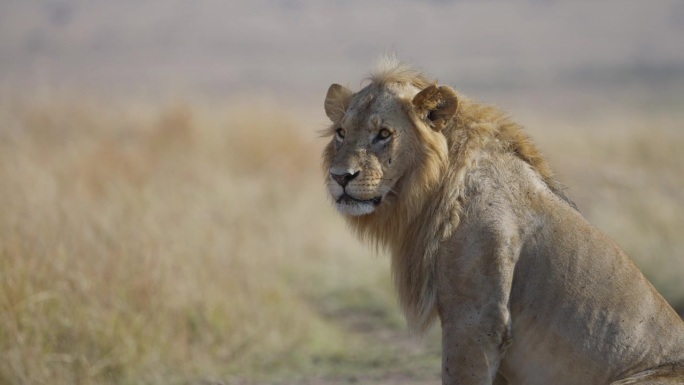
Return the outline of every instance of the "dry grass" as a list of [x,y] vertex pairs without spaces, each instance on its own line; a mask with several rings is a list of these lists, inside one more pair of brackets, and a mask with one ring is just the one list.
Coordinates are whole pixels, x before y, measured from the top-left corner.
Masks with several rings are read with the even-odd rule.
[[[432,335],[426,345],[407,338],[392,295],[385,259],[371,257],[352,237],[326,203],[318,165],[321,142],[315,140],[315,127],[299,127],[298,120],[272,106],[219,108],[183,103],[166,106],[131,105],[55,95],[43,99],[3,98],[0,107],[0,384],[153,384],[198,383],[213,379],[235,382],[316,376],[346,378],[348,372],[377,373],[394,367],[419,377],[438,375],[438,345]],[[586,214],[625,246],[672,301],[684,301],[684,241],[682,135],[670,128],[680,123],[667,121],[652,136],[625,130],[617,143],[593,134],[571,135],[565,130],[535,133]]]

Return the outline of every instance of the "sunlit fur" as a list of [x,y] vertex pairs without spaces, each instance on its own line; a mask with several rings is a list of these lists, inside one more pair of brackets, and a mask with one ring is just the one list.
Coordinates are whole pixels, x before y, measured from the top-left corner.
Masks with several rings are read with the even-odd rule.
[[350,157],[367,172],[402,174],[395,178],[375,178],[377,191],[392,190],[371,213],[344,217],[361,238],[391,252],[393,277],[400,303],[411,328],[420,333],[439,315],[442,332],[442,380],[445,385],[468,383],[476,384],[644,384],[649,383],[680,384],[684,375],[684,323],[617,245],[583,218],[555,179],[546,161],[517,124],[497,109],[474,102],[443,86],[438,86],[408,66],[389,61],[373,73],[368,86],[355,94],[340,86],[332,85],[325,103],[327,114],[334,123],[326,133],[331,134],[342,124],[350,135],[368,129],[369,116],[345,125],[345,116],[354,116],[356,108],[395,114],[393,123],[402,127],[403,136],[398,145],[403,158],[391,165],[379,163],[378,149],[353,139],[342,147],[333,139],[322,154],[327,184],[332,187],[329,171]]
[[[398,194],[369,215],[344,217],[361,238],[381,248],[387,248],[392,256],[392,271],[401,306],[411,329],[420,332],[427,329],[435,317],[435,289],[434,284],[435,254],[441,242],[449,237],[459,222],[461,200],[466,198],[462,193],[465,174],[473,161],[475,150],[486,147],[496,151],[515,154],[533,167],[554,192],[570,203],[545,160],[520,128],[498,109],[473,102],[459,95],[459,107],[453,124],[446,127],[442,134],[435,133],[413,107],[410,99],[400,100],[415,129],[417,140],[401,152],[413,155],[411,170],[392,189]],[[403,86],[420,90],[435,83],[419,71],[392,58],[383,58],[370,76],[370,87],[382,87]],[[323,153],[323,169],[327,178],[335,151],[334,137]],[[337,127],[334,123],[323,135],[333,136]],[[336,97],[351,98],[352,94],[336,91]],[[339,105],[349,105],[349,99],[337,101]]]

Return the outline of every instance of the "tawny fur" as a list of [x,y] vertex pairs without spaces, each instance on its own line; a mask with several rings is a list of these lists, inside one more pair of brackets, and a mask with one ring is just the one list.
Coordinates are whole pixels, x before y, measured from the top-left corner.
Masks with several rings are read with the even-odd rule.
[[[421,333],[438,317],[442,326],[443,384],[630,384],[684,384],[684,324],[617,245],[583,219],[554,176],[546,160],[518,125],[499,110],[473,101],[433,81],[411,67],[388,60],[370,76],[370,84],[355,94],[339,85],[331,85],[324,107],[333,123],[325,133],[333,137],[323,153],[323,166],[330,195],[359,237],[391,253],[393,281],[410,328]],[[344,186],[338,180],[343,172],[352,177]],[[379,140],[382,130],[392,130],[389,138]],[[363,206],[363,211],[347,209],[346,204]]]
[[[420,138],[420,147],[404,150],[415,155],[413,163],[417,166],[396,190],[403,191],[392,210],[378,210],[374,215],[346,218],[360,238],[382,248],[387,248],[392,256],[392,271],[401,306],[411,329],[420,333],[429,328],[435,317],[434,258],[440,243],[449,236],[459,221],[460,203],[463,179],[478,149],[489,147],[494,151],[514,154],[526,162],[537,171],[553,191],[574,207],[574,203],[565,195],[563,187],[555,178],[546,160],[519,126],[510,120],[508,116],[494,107],[473,102],[464,97],[460,97],[454,120],[444,128],[443,137],[432,136],[422,118],[406,101],[405,111],[413,120]],[[371,87],[381,87],[391,84],[409,85],[421,89],[437,84],[419,71],[403,63],[385,61],[370,75]],[[352,95],[339,90],[336,86],[333,91],[341,106],[348,106]],[[324,152],[323,169],[327,176],[333,154],[333,146],[327,146]],[[333,135],[336,125],[334,123],[323,135]],[[429,99],[427,109],[434,109],[437,104]],[[444,181],[453,181],[456,186],[444,185]],[[443,176],[447,172],[454,175],[448,179]],[[447,148],[446,142],[452,143],[451,148]]]

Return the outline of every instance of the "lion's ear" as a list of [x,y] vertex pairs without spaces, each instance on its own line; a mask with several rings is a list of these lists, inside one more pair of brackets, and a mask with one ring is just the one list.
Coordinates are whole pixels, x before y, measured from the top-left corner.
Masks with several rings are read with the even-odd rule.
[[333,122],[339,121],[344,115],[349,104],[352,94],[350,90],[338,84],[332,84],[328,89],[324,105],[326,114]]
[[451,88],[447,86],[441,86],[431,85],[419,92],[413,99],[412,103],[419,113],[431,122],[431,127],[436,131],[441,131],[450,121],[454,116],[457,109],[458,101],[456,92]]

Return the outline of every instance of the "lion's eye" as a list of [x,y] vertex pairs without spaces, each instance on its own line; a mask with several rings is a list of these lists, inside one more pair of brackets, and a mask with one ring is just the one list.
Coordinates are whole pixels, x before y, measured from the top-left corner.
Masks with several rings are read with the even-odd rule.
[[389,138],[392,134],[388,129],[384,129],[384,128],[380,130],[377,136],[378,141],[379,140],[383,140]]
[[343,140],[345,136],[346,132],[343,128],[338,128],[336,131],[336,136],[339,140]]

